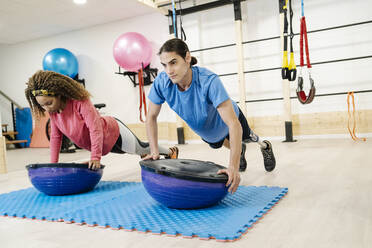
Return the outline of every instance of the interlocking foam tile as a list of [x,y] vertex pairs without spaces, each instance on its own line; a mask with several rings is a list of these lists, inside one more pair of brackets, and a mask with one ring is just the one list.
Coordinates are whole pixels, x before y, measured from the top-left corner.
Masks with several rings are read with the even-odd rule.
[[270,187],[240,186],[235,194],[230,194],[217,205],[209,208],[192,210],[182,210],[170,209],[158,203],[149,196],[141,183],[127,182],[100,182],[94,191],[82,194],[66,196],[49,196],[39,193],[35,188],[30,188],[0,195],[0,215],[46,220],[55,221],[61,220],[95,226],[109,227],[116,229],[136,230],[142,232],[151,232],[155,234],[166,234],[170,236],[198,237],[202,239],[209,239],[214,238],[220,241],[233,241],[239,239],[248,229],[280,200],[287,192],[288,188]]

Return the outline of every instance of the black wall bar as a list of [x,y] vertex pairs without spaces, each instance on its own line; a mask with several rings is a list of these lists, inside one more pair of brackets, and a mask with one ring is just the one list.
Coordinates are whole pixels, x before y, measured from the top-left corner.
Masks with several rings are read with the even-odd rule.
[[[372,58],[372,55],[368,55],[366,56],[354,57],[350,58],[340,59],[335,60],[323,61],[319,62],[311,63],[312,66],[317,65],[323,64],[340,62],[356,60],[371,58]],[[276,67],[272,68],[260,69],[256,70],[244,71],[244,73],[254,73],[267,71],[276,70],[282,69],[282,67]],[[217,75],[220,77],[226,76],[237,75],[237,73],[225,73],[227,74],[223,74]],[[299,67],[299,65],[295,65],[298,67]]]
[[[281,98],[275,98],[265,99],[261,99],[249,100],[245,101],[246,103],[263,102],[268,101],[272,101],[283,100],[282,96]],[[336,93],[332,93],[320,94],[316,94],[315,97],[331,96],[340,95],[345,95],[349,93],[347,92],[340,92]],[[372,91],[372,90],[362,90],[358,91],[352,91],[355,93],[371,93]],[[289,98],[292,99],[297,99],[297,96],[293,96]],[[238,101],[235,103],[239,103],[239,101]]]
[[[316,30],[308,31],[308,33],[313,33],[331,30],[336,29],[349,27],[367,24],[372,23],[372,20],[368,21],[360,22],[356,23],[348,24],[337,26],[320,29]],[[234,46],[237,44],[235,43],[231,43],[233,44],[228,44],[224,45],[211,47],[194,50],[190,51],[191,52],[197,52],[209,50],[222,48],[227,47]],[[276,37],[272,37],[259,39],[248,41],[243,42],[243,44],[246,44],[260,42],[269,40],[278,39],[281,37],[279,36],[274,36]],[[299,33],[295,33],[294,36],[299,35]]]
[[[246,0],[219,0],[217,1],[209,2],[207,3],[198,5],[183,9],[176,9],[176,15],[185,15],[207,10],[219,7],[226,5],[232,4],[235,2],[239,2],[239,3],[244,1]],[[166,3],[168,4],[164,4],[157,6],[159,7],[163,7],[168,6],[173,4],[171,3]],[[167,16],[171,15],[169,14],[165,15]],[[176,5],[178,2],[177,0]]]

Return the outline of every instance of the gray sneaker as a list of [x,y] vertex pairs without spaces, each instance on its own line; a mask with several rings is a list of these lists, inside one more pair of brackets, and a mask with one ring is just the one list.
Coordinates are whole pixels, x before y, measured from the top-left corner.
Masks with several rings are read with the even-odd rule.
[[239,170],[240,172],[244,172],[246,170],[247,166],[247,162],[245,158],[246,144],[242,143],[242,148],[240,160]]
[[269,141],[265,140],[262,142],[264,142],[268,145],[267,146],[264,150],[264,148],[261,148],[262,156],[263,154],[264,164],[265,170],[269,172],[273,171],[275,169],[276,163],[275,157],[273,152],[271,143]]

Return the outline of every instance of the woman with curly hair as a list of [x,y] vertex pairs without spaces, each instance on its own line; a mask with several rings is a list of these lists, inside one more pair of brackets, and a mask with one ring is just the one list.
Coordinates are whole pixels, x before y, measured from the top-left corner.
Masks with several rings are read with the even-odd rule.
[[[51,162],[54,163],[58,162],[60,149],[63,135],[67,137],[78,146],[87,150],[91,151],[91,157],[89,163],[89,168],[94,169],[100,168],[100,164],[101,156],[108,154],[109,152],[137,154],[142,157],[150,153],[149,144],[141,141],[120,121],[110,116],[101,116],[90,101],[90,93],[80,84],[71,78],[55,72],[39,70],[29,80],[25,90],[25,94],[34,115],[37,119],[44,115],[45,111],[49,113],[51,122],[50,151],[51,149]],[[168,158],[178,158],[178,147],[172,147],[170,148],[161,148],[161,154]]]

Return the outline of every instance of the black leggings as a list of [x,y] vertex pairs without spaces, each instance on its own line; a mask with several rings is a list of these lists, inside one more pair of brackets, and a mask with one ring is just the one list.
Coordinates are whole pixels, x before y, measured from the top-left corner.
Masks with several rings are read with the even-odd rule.
[[[242,140],[246,142],[252,139],[250,135],[252,131],[251,130],[248,124],[247,120],[242,112],[240,108],[239,109],[239,114],[238,119],[241,125],[243,131],[242,136]],[[229,133],[226,137],[219,141],[214,143],[210,143],[206,141],[203,139],[206,143],[208,143],[211,148],[216,149],[221,148],[225,139],[229,140]]]

